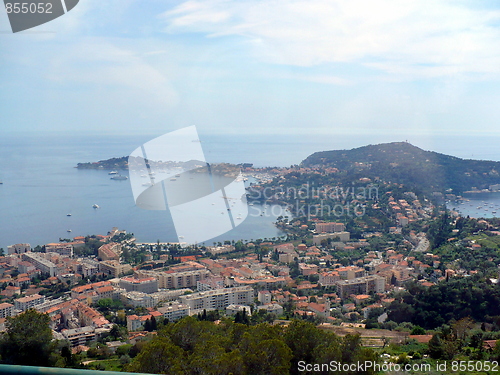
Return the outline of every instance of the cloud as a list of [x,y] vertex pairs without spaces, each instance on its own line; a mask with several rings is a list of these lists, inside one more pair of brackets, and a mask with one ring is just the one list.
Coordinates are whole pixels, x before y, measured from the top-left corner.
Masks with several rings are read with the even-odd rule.
[[80,43],[68,47],[64,54],[52,58],[50,65],[46,72],[46,77],[54,83],[64,86],[70,86],[75,85],[92,87],[96,94],[102,94],[103,89],[111,92],[118,90],[125,94],[129,93],[139,100],[162,106],[172,107],[177,104],[178,96],[165,73],[146,61],[143,56],[147,56],[147,52],[143,54],[136,49],[129,49],[119,45],[119,41],[114,41],[96,38],[83,39]]
[[250,45],[260,59],[272,63],[307,67],[333,63],[355,63],[377,71],[408,78],[424,78],[444,76],[460,73],[477,73],[497,76],[500,70],[499,30],[500,10],[474,8],[474,2],[456,2],[445,0],[347,0],[343,1],[319,0],[283,0],[239,1],[221,0],[211,1],[191,0],[183,3],[159,16],[167,23],[166,31],[170,33],[189,32],[203,33],[210,37],[239,36],[251,41]]

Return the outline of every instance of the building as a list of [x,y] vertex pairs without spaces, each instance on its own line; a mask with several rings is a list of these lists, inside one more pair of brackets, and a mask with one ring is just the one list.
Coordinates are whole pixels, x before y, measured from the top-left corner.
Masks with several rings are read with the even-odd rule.
[[36,268],[33,264],[27,261],[20,261],[17,266],[18,268],[19,273],[27,273],[35,270]]
[[130,277],[125,277],[120,279],[119,286],[124,289],[128,292],[135,291],[146,293],[153,293],[158,291],[158,280],[153,277],[138,278]]
[[249,304],[253,303],[254,297],[254,289],[248,286],[242,286],[244,287],[239,287],[220,289],[203,292],[199,292],[187,295],[180,296],[179,298],[182,303],[188,305],[191,310],[202,310],[204,309],[209,310],[224,309],[231,304],[235,304],[239,305],[244,304]]
[[266,304],[271,303],[272,297],[271,293],[269,291],[265,290],[258,292],[258,301],[262,304]]
[[83,325],[84,326],[91,326],[97,328],[99,328],[109,324],[109,321],[100,313],[96,310],[84,304],[81,303],[77,305],[78,317]]
[[127,316],[127,328],[129,331],[142,330],[147,320],[152,320],[153,315],[156,319],[162,316],[160,312],[156,311],[154,311],[149,315],[139,316],[135,315],[131,315]]
[[177,302],[171,302],[162,307],[158,308],[158,311],[162,314],[164,318],[171,322],[181,319],[182,317],[190,315],[190,309],[188,305]]
[[315,229],[316,233],[324,233],[341,232],[345,230],[345,226],[343,223],[329,222],[327,223],[316,223],[315,225]]
[[51,261],[44,258],[47,253],[43,255],[40,253],[27,252],[22,254],[22,259],[31,263],[39,270],[43,273],[47,273],[52,277],[58,274],[59,270],[57,265]]
[[101,246],[98,250],[98,257],[103,261],[114,260],[119,261],[122,250],[121,249],[121,244],[112,242]]
[[119,261],[115,260],[106,260],[108,261],[103,261],[99,263],[99,270],[104,273],[118,277],[124,274],[128,273],[132,271],[132,267],[128,264],[121,264]]
[[225,310],[226,310],[226,315],[233,316],[237,314],[238,312],[243,313],[244,310],[246,313],[246,315],[250,316],[251,314],[251,310],[250,306],[246,305],[236,305],[232,304],[228,306],[227,306]]
[[321,245],[321,241],[323,240],[327,240],[330,238],[334,239],[338,237],[338,240],[342,242],[346,242],[350,240],[350,233],[345,231],[340,232],[328,233],[323,233],[315,235],[313,235],[313,244],[317,246],[317,245]]
[[53,252],[65,257],[73,257],[73,253],[74,249],[72,244],[62,243],[50,243],[46,245],[45,246],[46,252]]
[[80,274],[84,277],[88,277],[98,273],[99,271],[99,262],[91,259],[83,258],[85,259],[78,259],[78,263],[75,271]]
[[45,296],[39,295],[40,294],[35,294],[33,295],[19,298],[15,300],[14,301],[14,305],[16,309],[24,311],[30,308],[43,303],[45,302]]
[[146,277],[155,277],[158,281],[158,287],[162,289],[192,288],[197,287],[197,282],[202,281],[211,276],[211,272],[204,268],[186,271],[152,271],[139,270],[135,272],[135,276],[139,278]]
[[75,347],[81,345],[85,345],[91,341],[96,340],[96,332],[94,327],[90,326],[86,326],[73,329],[65,329],[61,331],[62,335],[69,341],[72,347]]
[[339,275],[341,279],[348,280],[365,276],[366,272],[363,268],[352,266],[348,266],[346,267],[342,267],[335,270]]
[[298,255],[294,250],[294,252],[288,253],[280,253],[278,256],[278,258],[279,262],[286,263],[293,263],[296,257],[297,259]]
[[23,244],[17,244],[11,245],[7,247],[7,252],[9,255],[12,254],[22,254],[27,252],[31,252],[31,248],[30,244],[26,243],[21,243]]
[[274,315],[279,316],[283,315],[284,311],[283,307],[280,305],[276,303],[269,303],[271,304],[261,305],[263,306],[258,306],[259,311],[260,310],[264,309],[265,310],[269,313],[276,314]]
[[15,315],[14,314],[14,305],[13,305],[9,303],[0,303],[0,318],[3,319],[7,317]]
[[197,290],[200,291],[204,291],[218,289],[224,288],[224,278],[222,277],[209,277],[201,281],[197,281]]
[[313,264],[299,263],[299,269],[301,274],[305,276],[317,274],[318,268],[319,267],[315,264]]
[[324,272],[319,275],[319,283],[323,286],[335,286],[337,281],[341,280],[339,273],[335,271],[330,271],[332,272]]
[[357,295],[362,294],[369,294],[370,292],[381,293],[385,292],[385,278],[375,275],[369,275],[371,276],[362,277],[349,280],[342,280],[337,282],[338,292],[339,296],[343,299],[347,298],[349,295],[353,294]]
[[156,302],[154,298],[149,294],[141,292],[133,291],[121,293],[121,301],[126,305],[132,306],[133,308],[139,307],[150,308],[156,306]]

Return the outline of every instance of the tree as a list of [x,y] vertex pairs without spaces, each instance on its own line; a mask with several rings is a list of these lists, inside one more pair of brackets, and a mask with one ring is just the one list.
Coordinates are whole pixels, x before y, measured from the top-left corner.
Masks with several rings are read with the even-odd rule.
[[51,344],[52,334],[49,324],[50,320],[48,314],[40,313],[33,309],[28,309],[23,313],[15,317],[7,317],[6,326],[7,333],[2,338],[0,342],[0,351],[2,363],[34,366],[50,366],[49,360],[53,345]]

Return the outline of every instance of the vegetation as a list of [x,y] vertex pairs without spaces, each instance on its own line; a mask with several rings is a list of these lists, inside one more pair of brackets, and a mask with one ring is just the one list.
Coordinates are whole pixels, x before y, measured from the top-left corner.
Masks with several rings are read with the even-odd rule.
[[326,363],[333,361],[348,363],[359,361],[377,361],[376,356],[372,349],[362,348],[359,336],[348,335],[342,339],[332,333],[318,329],[313,324],[301,321],[292,321],[288,327],[274,326],[267,324],[260,324],[253,326],[236,323],[228,319],[223,319],[218,325],[208,321],[200,321],[192,317],[186,317],[174,324],[169,324],[160,330],[157,336],[144,346],[139,353],[126,368],[129,371],[168,374],[277,374],[309,374],[298,369],[298,361],[309,363]]
[[317,166],[337,168],[339,177],[345,176],[351,179],[356,179],[366,177],[374,179],[379,178],[384,181],[391,181],[403,184],[417,194],[422,191],[430,192],[435,191],[444,192],[448,190],[456,194],[469,190],[473,187],[481,189],[500,182],[500,162],[473,160],[467,160],[434,152],[425,151],[406,142],[396,142],[383,144],[366,146],[349,150],[341,150],[317,152],[309,156],[301,164],[307,167]]

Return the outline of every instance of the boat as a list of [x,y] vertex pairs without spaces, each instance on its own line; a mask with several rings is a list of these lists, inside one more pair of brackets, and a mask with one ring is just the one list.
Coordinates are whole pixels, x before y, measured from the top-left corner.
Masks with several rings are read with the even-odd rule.
[[70,217],[71,216],[73,215],[70,213],[69,212],[66,216]]
[[113,180],[126,180],[129,178],[126,176],[120,175],[116,175],[110,178]]
[[110,175],[115,175],[119,173],[116,171],[111,171],[107,174]]
[[72,230],[70,229],[68,229],[67,232],[72,232]]
[[101,207],[99,205],[95,204],[92,206],[94,209],[98,209]]
[[175,177],[180,177],[180,174],[176,174]]
[[176,181],[176,178],[171,178],[170,181]]

